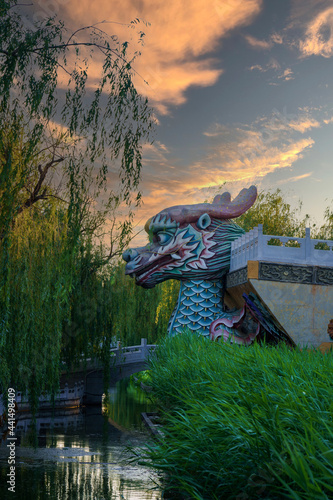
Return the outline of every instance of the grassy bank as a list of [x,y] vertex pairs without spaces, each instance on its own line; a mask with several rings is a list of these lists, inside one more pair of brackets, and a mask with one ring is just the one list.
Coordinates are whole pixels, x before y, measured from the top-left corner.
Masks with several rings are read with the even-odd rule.
[[174,338],[167,338],[159,347],[157,359],[152,361],[151,384],[165,422],[165,439],[149,448],[147,460],[169,478],[167,488],[174,488],[179,492],[177,498],[206,499],[232,499],[243,500],[255,498],[276,499],[281,498],[321,500],[333,497],[333,355],[312,351],[289,350],[285,347],[274,348],[255,346],[247,348],[225,344],[217,344],[191,334],[183,334]]

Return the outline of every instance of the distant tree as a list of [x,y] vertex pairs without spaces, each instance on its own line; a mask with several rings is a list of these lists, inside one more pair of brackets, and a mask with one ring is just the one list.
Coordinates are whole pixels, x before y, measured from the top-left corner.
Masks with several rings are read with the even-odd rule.
[[313,227],[311,233],[312,237],[318,239],[327,239],[332,240],[333,238],[333,210],[332,206],[327,206],[325,210],[324,211],[324,222],[321,226],[313,225]]
[[305,228],[310,225],[310,217],[308,214],[301,216],[302,202],[299,201],[298,206],[292,209],[290,204],[286,202],[281,190],[279,189],[274,191],[260,192],[254,205],[246,212],[235,220],[246,232],[263,223],[263,230],[264,234],[295,237],[304,237],[305,233]]

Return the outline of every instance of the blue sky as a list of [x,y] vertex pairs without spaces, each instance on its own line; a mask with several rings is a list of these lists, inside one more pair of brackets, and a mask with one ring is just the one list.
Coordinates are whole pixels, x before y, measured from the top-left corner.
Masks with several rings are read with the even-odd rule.
[[[120,2],[101,0],[56,0],[52,3],[40,0],[36,8],[45,13],[51,8],[73,28],[105,20],[126,23],[137,17],[149,23],[138,26],[146,32],[145,42],[135,68],[142,78],[137,78],[137,85],[154,106],[157,125],[154,144],[144,146],[142,188],[144,205],[137,212],[139,227],[148,218],[164,208],[183,203],[198,203],[210,198],[219,191],[228,190],[234,195],[243,188],[255,183],[259,190],[281,188],[293,206],[302,199],[304,211],[320,221],[325,208],[331,202],[333,181],[332,157],[333,147],[333,64],[333,0],[228,0],[184,1],[124,0]],[[137,48],[134,31],[111,24],[105,28],[125,39],[132,35],[132,47]],[[142,79],[149,81],[148,87]]]

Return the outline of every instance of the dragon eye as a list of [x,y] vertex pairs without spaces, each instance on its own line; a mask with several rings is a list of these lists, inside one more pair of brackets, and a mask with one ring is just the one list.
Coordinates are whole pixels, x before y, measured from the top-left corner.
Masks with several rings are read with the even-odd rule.
[[157,241],[160,245],[164,245],[166,244],[170,241],[171,237],[171,235],[165,232],[160,232],[156,234],[156,237]]

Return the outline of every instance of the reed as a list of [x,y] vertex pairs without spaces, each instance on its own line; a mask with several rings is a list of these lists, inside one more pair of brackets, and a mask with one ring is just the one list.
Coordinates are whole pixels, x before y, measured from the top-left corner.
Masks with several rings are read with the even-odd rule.
[[299,500],[333,499],[333,355],[313,350],[291,350],[285,346],[273,347],[254,345],[249,348],[228,344],[217,344],[187,332],[176,337],[166,339],[160,344],[157,356],[151,360],[151,386],[164,421],[165,439],[149,445],[145,463],[165,473],[167,491],[178,490],[176,498],[207,499],[232,499],[243,500],[259,498],[273,499],[288,498]]

